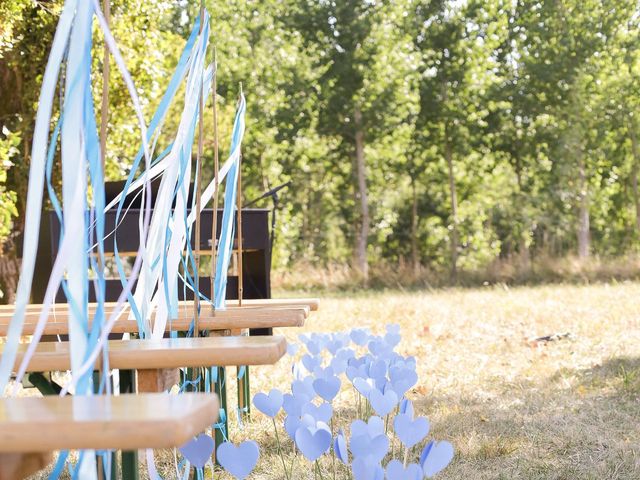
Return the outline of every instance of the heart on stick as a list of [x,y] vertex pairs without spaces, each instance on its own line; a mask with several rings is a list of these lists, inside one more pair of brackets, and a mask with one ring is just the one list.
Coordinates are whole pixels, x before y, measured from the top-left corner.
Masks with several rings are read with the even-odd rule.
[[431,478],[446,467],[451,461],[454,455],[454,450],[452,445],[447,441],[436,442],[432,440],[424,448],[420,458],[420,464],[421,464],[426,477]]
[[313,429],[302,425],[295,433],[295,442],[297,447],[300,451],[308,460],[312,462],[316,460],[330,448],[332,441],[332,437],[331,432],[324,429],[318,429],[313,432]]
[[429,431],[429,421],[424,417],[419,417],[413,420],[412,415],[404,413],[406,414],[398,414],[394,420],[394,430],[398,438],[407,448],[411,448],[425,438]]
[[253,399],[254,406],[260,411],[271,418],[275,417],[283,405],[283,394],[277,389],[272,389],[268,395],[261,392],[255,395]]
[[414,463],[408,465],[406,469],[404,467],[402,463],[398,460],[391,460],[387,466],[386,471],[387,479],[400,480],[421,480],[423,477],[423,472],[420,466]]
[[257,463],[259,455],[259,448],[255,441],[247,440],[236,447],[232,442],[225,442],[220,445],[217,450],[217,460],[224,469],[238,479],[241,480],[247,477],[255,467]]
[[196,468],[203,468],[209,460],[214,450],[215,444],[213,439],[209,436],[203,433],[194,438],[179,448],[179,450],[186,459]]

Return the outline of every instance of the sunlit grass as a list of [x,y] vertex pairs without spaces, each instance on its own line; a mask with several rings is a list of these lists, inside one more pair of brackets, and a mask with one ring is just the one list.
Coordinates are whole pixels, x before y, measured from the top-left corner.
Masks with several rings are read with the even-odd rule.
[[[416,404],[416,413],[430,418],[432,437],[452,441],[457,453],[451,465],[438,478],[449,479],[640,479],[640,283],[614,285],[566,286],[435,290],[431,292],[377,292],[323,297],[320,310],[312,314],[305,328],[278,332],[295,342],[299,333],[315,331],[338,331],[364,325],[380,333],[386,323],[400,323],[403,336],[400,353],[417,356],[419,383],[408,395]],[[232,441],[254,438],[263,452],[252,478],[269,480],[284,479],[270,420],[255,411],[252,420],[239,429],[230,411]],[[287,391],[290,381],[291,358],[287,357],[274,367],[256,367],[251,370],[252,393],[276,387]],[[355,414],[350,388],[346,385],[335,410],[339,424],[344,425]],[[293,479],[314,479],[309,463],[295,458]],[[159,451],[156,457],[165,478],[172,478],[168,454]],[[548,343],[531,341],[536,337],[556,333],[571,333],[569,337]],[[291,442],[281,429],[287,463],[294,460]],[[322,464],[324,478],[332,478],[330,458]],[[235,382],[229,378],[230,409],[235,401]],[[340,469],[336,478],[348,478],[345,468]],[[224,473],[215,478],[229,479]],[[278,296],[292,295],[281,291]]]

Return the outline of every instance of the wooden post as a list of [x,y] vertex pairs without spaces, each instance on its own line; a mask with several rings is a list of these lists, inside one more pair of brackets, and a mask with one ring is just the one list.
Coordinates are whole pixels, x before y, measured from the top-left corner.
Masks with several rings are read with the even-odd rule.
[[[198,137],[197,160],[196,197],[195,241],[195,260],[196,266],[194,292],[194,336],[198,336],[199,328],[200,305],[199,290],[200,244],[201,222],[201,207],[202,185],[201,179],[202,171],[201,167],[203,152],[203,130],[204,108],[203,79],[200,85],[199,100]],[[200,8],[200,35],[203,31],[204,17],[204,1],[201,1]]]
[[237,251],[238,285],[238,298],[239,306],[242,307],[243,293],[243,252],[242,223],[242,174],[241,170],[242,160],[242,154],[239,155],[238,170],[237,204]]
[[213,301],[215,300],[215,293],[214,289],[216,274],[217,252],[217,225],[219,169],[218,136],[217,98],[217,56],[214,48],[214,65],[213,90],[212,94],[213,100],[214,142],[214,179],[213,206],[212,230],[211,239],[211,275],[210,280],[211,288],[212,308],[215,313],[215,305]]

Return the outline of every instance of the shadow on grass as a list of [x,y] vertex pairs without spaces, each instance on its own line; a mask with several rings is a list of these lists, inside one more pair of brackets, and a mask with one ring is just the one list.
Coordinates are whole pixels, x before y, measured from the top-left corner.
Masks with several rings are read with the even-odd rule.
[[462,395],[428,396],[414,402],[417,414],[425,415],[432,421],[431,437],[451,440],[456,449],[456,458],[440,478],[445,479],[471,478],[476,479],[640,479],[640,357],[618,357],[588,369],[561,369],[550,377],[537,380],[492,385],[493,391]]

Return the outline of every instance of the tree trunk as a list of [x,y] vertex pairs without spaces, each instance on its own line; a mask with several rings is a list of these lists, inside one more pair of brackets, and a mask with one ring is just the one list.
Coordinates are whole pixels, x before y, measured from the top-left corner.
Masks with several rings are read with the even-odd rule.
[[589,233],[590,229],[589,204],[588,186],[587,182],[586,169],[583,156],[580,154],[579,167],[579,180],[580,184],[578,212],[578,228],[577,232],[578,250],[578,257],[581,259],[585,259],[589,257],[590,249],[590,237]]
[[[453,158],[453,154],[450,136],[450,123],[448,119],[445,119],[444,142],[444,154],[447,165],[451,207],[451,222],[449,226],[450,234],[451,262],[451,277],[452,281],[457,281],[457,276],[458,246],[459,242],[457,208],[457,196],[454,173]],[[441,99],[444,104],[448,101],[448,91],[446,81],[441,82]]]
[[358,188],[356,197],[359,201],[360,215],[360,225],[357,232],[356,241],[356,255],[357,267],[362,275],[365,283],[368,281],[368,271],[367,248],[370,222],[366,178],[366,169],[364,149],[364,133],[362,123],[362,114],[360,108],[356,107],[354,111],[355,139],[355,156],[357,183]]
[[420,261],[418,249],[417,232],[418,223],[417,204],[417,198],[416,185],[414,177],[411,177],[412,197],[411,226],[411,247],[412,265],[415,276],[420,272]]
[[631,118],[629,121],[629,134],[631,142],[633,160],[632,162],[631,177],[636,219],[636,228],[640,233],[640,197],[638,189],[638,173],[640,161],[640,153],[638,145],[637,135],[635,129],[635,123]]

